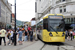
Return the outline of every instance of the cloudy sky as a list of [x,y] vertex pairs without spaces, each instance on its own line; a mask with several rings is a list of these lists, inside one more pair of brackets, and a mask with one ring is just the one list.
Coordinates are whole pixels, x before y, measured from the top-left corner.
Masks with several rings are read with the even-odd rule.
[[[16,5],[17,3],[16,8],[16,17],[18,20],[25,21],[30,21],[34,16],[35,18],[35,0],[16,0]],[[12,4],[12,5],[14,5],[14,0],[8,0],[8,2]],[[12,11],[14,14],[14,6],[13,6],[12,7]]]

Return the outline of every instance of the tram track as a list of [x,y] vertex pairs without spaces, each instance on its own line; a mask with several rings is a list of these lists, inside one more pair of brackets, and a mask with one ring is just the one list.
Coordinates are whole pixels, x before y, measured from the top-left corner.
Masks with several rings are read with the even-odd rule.
[[42,50],[45,46],[47,44],[44,44],[41,48],[40,50]]
[[[70,48],[70,50],[72,49],[75,49],[75,46],[66,43],[52,44],[51,43],[49,44],[44,43],[44,45],[41,48],[40,50],[47,50],[45,48],[47,48],[48,45],[49,47],[56,48],[55,50],[61,50],[62,48],[63,50],[69,50],[69,49],[66,48],[67,47],[69,48],[69,47],[72,47],[72,48]],[[49,48],[49,50],[51,49],[51,48]],[[73,47],[74,47],[74,48]],[[53,50],[54,50],[54,49]]]

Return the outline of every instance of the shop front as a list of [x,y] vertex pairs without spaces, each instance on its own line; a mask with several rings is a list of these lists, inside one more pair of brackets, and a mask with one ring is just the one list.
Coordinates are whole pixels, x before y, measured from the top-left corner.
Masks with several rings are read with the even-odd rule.
[[65,18],[65,29],[74,29],[75,27],[75,18]]

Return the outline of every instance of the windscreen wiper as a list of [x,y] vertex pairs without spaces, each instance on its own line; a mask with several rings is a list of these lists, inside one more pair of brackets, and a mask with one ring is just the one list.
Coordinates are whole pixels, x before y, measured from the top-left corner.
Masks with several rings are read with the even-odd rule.
[[50,26],[50,28],[52,28],[57,34],[58,34],[56,30],[54,29],[53,29],[54,28]]

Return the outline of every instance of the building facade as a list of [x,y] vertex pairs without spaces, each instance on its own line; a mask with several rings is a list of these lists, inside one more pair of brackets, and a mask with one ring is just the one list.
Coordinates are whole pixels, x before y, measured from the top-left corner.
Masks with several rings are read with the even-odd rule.
[[11,24],[12,28],[16,27],[15,26],[15,17],[14,13],[12,13]]
[[5,28],[10,25],[11,25],[11,16],[12,10],[11,12],[12,7],[11,9],[11,4],[8,3],[8,0],[0,0],[0,27],[5,27]]
[[35,12],[36,18],[39,22],[39,18],[40,20],[44,15],[49,14],[63,14],[65,17],[65,23],[68,24],[75,24],[75,0],[36,0],[37,5],[36,3],[37,8],[37,12]]

